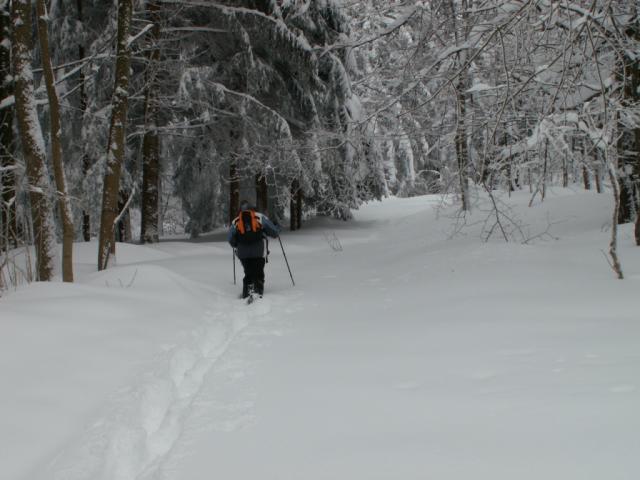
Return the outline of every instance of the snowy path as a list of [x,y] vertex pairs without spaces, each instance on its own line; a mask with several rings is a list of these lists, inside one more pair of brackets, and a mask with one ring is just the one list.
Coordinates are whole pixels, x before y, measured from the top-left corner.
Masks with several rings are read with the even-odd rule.
[[[297,290],[282,288],[283,271],[274,286],[282,292],[271,296],[261,322],[246,329],[208,378],[192,416],[186,422],[183,436],[152,478],[205,480],[214,472],[222,478],[247,479],[424,479],[513,479],[633,479],[640,471],[637,403],[640,399],[640,352],[637,348],[640,331],[634,304],[636,282],[621,286],[603,274],[596,296],[580,287],[585,271],[554,271],[554,263],[585,257],[575,246],[553,250],[466,242],[459,246],[445,244],[441,232],[421,232],[421,240],[397,237],[400,230],[415,228],[411,201],[404,202],[403,217],[372,229],[365,212],[359,216],[361,229],[337,231],[346,250],[332,253],[317,230],[302,234],[291,254],[299,285]],[[432,223],[432,212],[418,216]],[[272,279],[277,260],[272,258]],[[611,310],[621,314],[609,319]],[[631,335],[621,339],[621,330]]]
[[[566,480],[635,480],[640,477],[640,362],[637,290],[640,279],[640,260],[631,246],[621,248],[629,280],[614,282],[599,252],[608,235],[600,229],[608,214],[608,203],[595,196],[558,199],[554,208],[569,220],[556,228],[560,240],[529,245],[478,242],[475,237],[447,241],[446,222],[438,222],[426,199],[397,200],[371,206],[358,213],[354,224],[320,220],[298,233],[283,236],[297,285],[293,289],[278,246],[272,243],[265,298],[248,307],[236,298],[240,288],[231,284],[231,254],[223,242],[192,244],[168,242],[157,246],[150,260],[113,269],[110,285],[139,271],[137,281],[123,299],[157,290],[171,298],[151,312],[140,328],[153,329],[155,345],[165,345],[149,359],[140,362],[124,387],[111,394],[104,410],[85,412],[85,433],[68,436],[53,461],[44,461],[24,480],[200,480],[216,478],[239,480],[417,479]],[[168,306],[176,302],[175,291],[181,292],[185,318]],[[325,237],[336,234],[344,251],[332,251]],[[573,217],[588,208],[589,220]],[[537,214],[544,230],[545,213]]]
[[219,311],[206,310],[200,321],[200,325],[182,338],[179,344],[165,347],[165,352],[155,357],[152,364],[138,374],[135,383],[119,392],[111,398],[108,412],[91,426],[75,447],[62,452],[52,466],[53,474],[47,466],[41,478],[68,479],[85,478],[128,479],[142,478],[149,472],[153,472],[157,463],[163,460],[174,446],[181,434],[185,420],[190,414],[208,373],[248,323],[247,315],[228,315]]

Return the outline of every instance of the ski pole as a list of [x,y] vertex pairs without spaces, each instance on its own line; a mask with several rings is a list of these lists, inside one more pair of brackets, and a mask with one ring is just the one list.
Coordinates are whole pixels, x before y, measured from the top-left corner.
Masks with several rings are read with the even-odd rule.
[[233,271],[234,285],[236,285],[236,257],[235,248],[234,248],[232,253],[233,255]]
[[289,265],[280,236],[278,236],[278,238],[283,254],[292,282],[293,286],[295,286],[295,283]]

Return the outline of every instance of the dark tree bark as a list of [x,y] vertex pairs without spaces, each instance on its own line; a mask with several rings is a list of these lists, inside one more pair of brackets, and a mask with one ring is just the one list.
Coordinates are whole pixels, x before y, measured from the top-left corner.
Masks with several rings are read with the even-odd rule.
[[[84,71],[80,69],[79,76],[79,82],[80,86],[79,90],[80,100],[80,109],[83,120],[87,111],[88,105],[88,99],[86,91],[86,83]],[[85,205],[82,212],[82,230],[83,240],[87,242],[91,241],[91,217],[89,212]],[[83,145],[82,166],[83,179],[87,177],[91,164],[90,159]],[[77,0],[76,3],[78,20],[81,24],[84,21],[83,14],[83,0]],[[79,60],[85,59],[85,48],[83,44],[78,44],[78,52]]]
[[[632,221],[638,209],[638,182],[640,182],[640,128],[636,124],[631,125],[626,122],[623,115],[619,115],[618,125],[621,135],[617,143],[618,155],[618,167],[617,171],[620,194],[620,207],[618,211],[618,224],[627,223]],[[629,111],[635,109],[640,97],[640,59],[631,56],[625,48],[618,66],[618,79],[622,84],[621,106]],[[625,35],[636,42],[640,42],[640,20],[636,17],[626,30]],[[636,237],[636,242],[640,242],[640,238]]]
[[159,168],[160,163],[159,158],[160,154],[159,141],[159,136],[155,130],[146,132],[143,141],[143,171],[142,196],[141,243],[157,243],[159,240]]
[[298,179],[294,179],[291,184],[290,191],[290,230],[293,231],[297,230],[301,228],[302,212],[302,193]]
[[298,188],[298,190],[296,196],[296,219],[297,229],[301,229],[302,223],[302,209],[303,193],[301,188]]
[[[456,54],[456,68],[460,68],[460,72],[454,86],[457,106],[456,119],[455,145],[458,167],[458,172],[461,200],[461,207],[463,211],[470,211],[469,186],[468,172],[469,170],[469,155],[467,141],[467,127],[466,123],[467,109],[468,71],[468,65],[466,65],[466,50],[462,50]],[[458,14],[453,0],[450,0],[451,20],[457,46],[465,42],[468,35],[468,14],[466,13],[469,0],[462,0],[461,8],[462,12],[462,22],[455,21]]]
[[586,166],[582,166],[583,182],[585,190],[591,190],[591,184],[588,170]]
[[121,191],[119,195],[118,204],[118,212],[120,212],[121,218],[117,221],[115,230],[116,236],[116,241],[121,242],[128,242],[132,240],[131,219],[128,209],[128,201],[131,194],[130,192]]
[[159,88],[157,80],[157,70],[160,57],[160,49],[158,45],[160,34],[160,5],[155,1],[150,1],[147,5],[148,16],[153,25],[151,33],[151,48],[148,55],[148,65],[145,102],[145,132],[143,141],[142,182],[142,207],[141,230],[140,238],[142,243],[155,243],[159,241],[159,186],[160,158],[159,138],[157,130],[158,113],[157,96]]
[[468,168],[469,162],[467,141],[466,118],[466,100],[465,87],[466,83],[462,73],[456,86],[457,112],[457,124],[455,136],[455,143],[458,166],[458,170],[461,200],[461,209],[467,212],[470,208],[468,193]]
[[238,213],[240,208],[240,179],[237,164],[235,160],[231,160],[229,168],[229,180],[230,184],[229,189],[230,198],[229,209],[229,222],[230,224]]
[[545,140],[544,155],[544,159],[542,177],[541,196],[541,200],[544,201],[546,194],[547,170],[548,172],[548,140]]
[[591,190],[591,183],[589,171],[586,164],[588,158],[587,153],[587,148],[586,141],[583,141],[582,149],[583,157],[582,172],[583,182],[585,190]]
[[48,29],[47,21],[48,17],[44,0],[36,0],[36,10],[38,19],[37,26],[41,57],[49,106],[49,111],[51,130],[51,140],[52,162],[57,192],[59,213],[62,225],[62,277],[64,282],[73,282],[73,254],[74,226],[71,207],[68,195],[64,170],[62,143],[61,137],[62,133],[59,98],[55,85],[55,79],[50,56]]
[[594,162],[593,170],[594,176],[594,181],[597,194],[603,194],[602,183],[602,172],[599,165],[603,163],[602,153],[596,150],[597,154],[596,162]]
[[624,279],[623,273],[617,252],[617,241],[618,229],[616,220],[619,218],[620,200],[620,190],[615,169],[610,160],[606,159],[608,171],[614,198],[614,208],[613,213],[611,235],[609,247],[609,253],[611,260],[611,264],[612,268],[616,274],[618,279]]
[[118,9],[117,45],[115,82],[112,103],[112,112],[109,133],[108,147],[105,177],[104,180],[98,256],[98,270],[106,269],[109,256],[115,253],[114,231],[115,227],[114,222],[118,214],[118,200],[121,168],[124,161],[126,142],[125,131],[127,118],[130,59],[131,55],[129,42],[132,14],[132,0],[118,0]]
[[[0,110],[0,167],[2,171],[0,175],[0,186],[2,205],[0,209],[0,249],[14,247],[18,245],[17,230],[16,203],[14,199],[16,192],[15,174],[13,170],[15,164],[13,155],[14,149],[14,139],[13,126],[15,110],[13,104]],[[13,93],[13,82],[11,76],[11,45],[6,42],[0,42],[0,100],[10,97]],[[11,19],[8,1],[0,6],[0,39],[11,39]]]
[[265,175],[261,174],[256,174],[255,180],[256,184],[256,207],[259,212],[267,213],[268,209],[268,188]]
[[32,14],[30,1],[12,1],[13,30],[12,55],[13,70],[15,77],[15,98],[16,114],[26,168],[37,263],[37,279],[41,281],[50,281],[55,273],[54,263],[55,253],[57,248],[51,203],[47,195],[50,189],[42,131],[37,114],[32,67]]

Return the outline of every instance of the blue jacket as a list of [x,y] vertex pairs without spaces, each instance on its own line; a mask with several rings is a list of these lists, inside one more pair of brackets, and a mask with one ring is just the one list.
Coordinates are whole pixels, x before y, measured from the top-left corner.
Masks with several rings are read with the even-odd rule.
[[249,244],[240,244],[238,241],[238,236],[237,223],[240,217],[240,215],[234,219],[229,229],[227,238],[230,245],[236,249],[236,253],[239,259],[254,258],[260,258],[265,256],[265,243],[264,239],[265,235],[275,238],[279,237],[280,228],[272,223],[267,216],[255,211],[256,217],[262,228],[263,236],[260,240]]

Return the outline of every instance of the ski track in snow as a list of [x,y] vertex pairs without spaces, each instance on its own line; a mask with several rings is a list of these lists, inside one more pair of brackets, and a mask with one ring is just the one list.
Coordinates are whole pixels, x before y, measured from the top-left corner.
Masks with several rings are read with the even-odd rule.
[[[410,209],[424,200],[415,199],[361,213],[360,227],[334,224],[348,253],[334,253],[316,229],[291,238],[291,251],[303,288],[293,292],[274,281],[274,293],[248,306],[232,296],[230,285],[227,292],[209,287],[211,269],[201,267],[210,250],[175,249],[181,261],[161,253],[137,276],[141,293],[177,291],[176,310],[163,312],[163,321],[190,320],[178,336],[145,363],[134,363],[134,377],[118,383],[126,385],[76,423],[88,426],[67,444],[57,443],[58,457],[24,480],[195,480],[218,477],[230,479],[421,479],[425,478],[474,479],[604,479],[613,470],[618,480],[637,479],[637,364],[634,282],[612,285],[598,255],[598,218],[567,229],[567,234],[592,232],[584,247],[574,241],[530,246],[485,244],[457,239],[447,243],[437,227],[423,229],[424,219]],[[294,341],[278,341],[277,355],[257,355],[292,328]],[[637,258],[627,255],[629,278],[639,279]],[[553,269],[554,263],[563,266],[579,265],[578,275]],[[111,278],[127,277],[136,265],[114,272]],[[185,317],[175,318],[181,304],[191,307]],[[583,195],[569,201],[583,203],[600,197]],[[388,218],[367,224],[389,207]],[[203,285],[206,297],[188,294]],[[404,217],[390,216],[401,205]],[[101,273],[92,278],[97,285],[104,282]],[[38,453],[38,458],[50,458],[48,451]],[[362,226],[376,227],[376,236]],[[421,236],[401,235],[397,229]]]
[[[156,478],[157,471],[181,436],[185,422],[192,410],[207,375],[225,354],[232,342],[258,318],[269,321],[271,309],[271,299],[264,298],[250,305],[219,295],[215,302],[215,314],[212,306],[204,312],[202,325],[188,334],[188,340],[179,345],[171,346],[153,362],[151,370],[141,374],[142,380],[114,395],[109,412],[101,419],[95,421],[82,438],[59,455],[43,478],[58,480],[131,480]],[[250,418],[251,402],[245,401],[238,404],[226,404],[220,407],[226,411],[226,419],[212,427],[225,431],[233,431]],[[244,375],[241,367],[229,373],[239,378]],[[269,334],[280,335],[280,331],[276,330]]]

